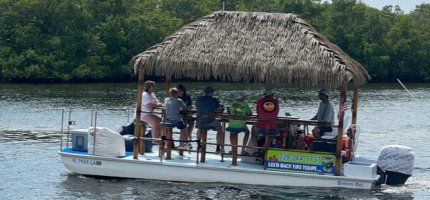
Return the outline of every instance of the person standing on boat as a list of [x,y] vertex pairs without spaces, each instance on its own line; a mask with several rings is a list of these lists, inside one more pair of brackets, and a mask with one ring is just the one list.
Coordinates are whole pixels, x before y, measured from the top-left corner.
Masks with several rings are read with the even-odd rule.
[[[331,124],[334,124],[334,112],[332,104],[329,99],[330,93],[324,88],[318,91],[318,96],[321,101],[320,102],[319,107],[317,113],[311,120],[316,120],[319,122],[327,122]],[[328,126],[318,126],[320,136],[323,136],[325,132],[332,132],[332,127]]]
[[[207,117],[210,115],[214,113],[222,113],[223,111],[223,106],[222,106],[217,98],[213,97],[214,91],[215,91],[213,87],[209,86],[207,86],[204,90],[204,96],[200,96],[196,99],[197,121],[196,129],[203,125],[210,127],[212,130],[217,131],[216,143],[217,143],[216,151],[219,152],[221,151],[220,147],[222,139],[221,125],[219,120],[213,118]],[[200,138],[200,136],[197,137]]]
[[270,120],[276,120],[279,112],[279,100],[274,97],[274,93],[270,90],[265,90],[263,94],[264,97],[261,98],[257,100],[257,112],[258,118],[262,120],[260,122],[259,120],[256,124],[258,135],[268,135],[268,140],[266,136],[266,139],[264,145],[265,148],[268,148],[274,137],[280,133],[279,130],[277,123],[276,123]]
[[[186,126],[184,122],[182,121],[182,117],[180,111],[183,110],[187,110],[188,108],[184,102],[180,99],[178,97],[178,90],[175,88],[171,88],[170,90],[169,88],[169,93],[170,97],[165,98],[164,104],[165,110],[165,122],[168,123],[173,123],[176,128],[180,129],[180,140],[185,141],[183,140],[187,140],[186,136]],[[182,141],[180,147],[184,147],[183,143]]]
[[[179,84],[175,86],[178,91],[178,98],[182,100],[185,104],[187,107],[188,112],[185,113],[184,116],[186,118],[184,121],[186,124],[186,134],[185,138],[188,140],[191,140],[192,138],[192,132],[194,128],[194,121],[193,116],[191,112],[189,112],[192,108],[192,102],[191,98],[187,93],[186,87],[182,84]],[[187,144],[191,145],[190,143]]]
[[159,101],[155,95],[155,86],[156,88],[155,82],[151,81],[146,81],[144,84],[144,91],[142,94],[142,108],[141,117],[142,121],[146,122],[147,123],[151,126],[151,133],[153,138],[159,138],[160,136],[160,126],[161,118],[156,115],[153,112],[155,107],[156,108],[164,106],[159,102]]
[[[229,121],[229,126],[226,130],[230,132],[230,141],[232,145],[237,145],[238,141],[237,134],[238,134],[244,131],[245,135],[243,139],[243,145],[246,145],[248,141],[250,133],[245,120],[231,119]],[[248,104],[243,100],[245,100],[245,96],[243,92],[236,92],[234,97],[235,101],[232,102],[229,108],[230,112],[231,115],[238,116],[247,116],[252,114],[252,112]],[[243,146],[241,153],[241,155],[246,155],[246,152],[244,147]]]

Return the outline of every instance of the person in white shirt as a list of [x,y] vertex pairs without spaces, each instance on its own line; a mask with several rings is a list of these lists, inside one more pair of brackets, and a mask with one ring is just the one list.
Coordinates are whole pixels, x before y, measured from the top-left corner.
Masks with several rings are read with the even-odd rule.
[[144,84],[144,91],[142,94],[142,106],[141,119],[152,127],[151,132],[153,138],[159,138],[160,136],[160,126],[161,118],[153,113],[154,109],[155,108],[164,106],[159,102],[159,101],[155,95],[155,82],[151,81],[146,81]]

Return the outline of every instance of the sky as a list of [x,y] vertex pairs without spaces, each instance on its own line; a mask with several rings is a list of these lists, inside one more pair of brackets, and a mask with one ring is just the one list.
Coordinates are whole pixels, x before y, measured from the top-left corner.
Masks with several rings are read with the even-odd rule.
[[407,13],[416,9],[416,5],[419,5],[423,3],[430,3],[430,0],[360,0],[364,3],[370,6],[378,9],[382,9],[385,5],[399,5],[401,9]]

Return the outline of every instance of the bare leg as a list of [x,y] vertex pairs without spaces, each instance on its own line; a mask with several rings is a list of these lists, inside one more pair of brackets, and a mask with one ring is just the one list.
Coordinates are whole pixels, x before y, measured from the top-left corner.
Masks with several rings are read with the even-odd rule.
[[[180,129],[180,140],[183,141],[188,139],[187,136],[187,130],[185,127],[184,129]],[[184,146],[184,142],[180,142],[180,147],[183,147]]]
[[222,141],[222,136],[223,138],[222,131],[217,131],[217,136],[216,141],[217,145],[221,145]]
[[192,120],[188,122],[188,127],[186,128],[187,132],[187,136],[188,140],[192,140],[192,132],[194,128],[194,120],[193,122]]
[[201,139],[201,134],[199,128],[197,131],[197,136],[196,134],[197,140],[199,140]]
[[[246,131],[245,134],[245,136],[244,136],[242,145],[245,146],[247,145],[249,138],[250,134],[249,131]],[[246,154],[245,147],[242,147],[241,154],[241,155],[245,155]]]
[[143,121],[144,121],[149,124],[153,128],[151,129],[152,137],[155,138],[159,138],[160,136],[160,124],[161,120],[160,117],[157,116],[153,114],[147,114],[143,116]]
[[265,137],[265,139],[264,148],[267,149],[270,147],[270,143],[271,143],[274,137],[272,136],[269,136]]
[[[255,124],[251,129],[251,134],[250,139],[248,144],[246,144],[247,146],[254,147],[258,147],[257,141],[258,139],[257,135],[257,131],[255,127]],[[256,152],[257,150],[253,148],[246,148],[246,151],[252,153]]]

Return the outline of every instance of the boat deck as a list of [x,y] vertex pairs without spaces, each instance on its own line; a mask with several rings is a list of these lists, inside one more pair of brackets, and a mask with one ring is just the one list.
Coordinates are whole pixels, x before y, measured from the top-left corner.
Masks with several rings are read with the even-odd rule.
[[[161,160],[158,151],[147,153],[138,156],[138,160],[152,163],[157,164],[170,165],[188,167],[200,167],[226,169],[233,169],[254,170],[259,171],[264,170],[264,165],[256,163],[242,162],[246,159],[244,157],[238,156],[238,165],[234,166],[232,163],[231,155],[224,155],[224,159],[221,158],[221,154],[206,154],[206,162],[200,162],[196,163],[197,156],[195,152],[184,151],[183,157],[179,155],[178,151],[174,150],[172,152],[172,159],[168,160],[165,159]],[[91,155],[87,153],[89,152],[75,151],[70,148],[65,148],[62,152],[83,155]],[[133,152],[126,152],[125,157],[116,159],[133,160]],[[255,157],[247,157],[246,160],[251,160],[255,159]]]

